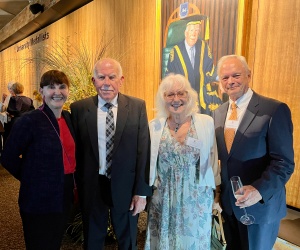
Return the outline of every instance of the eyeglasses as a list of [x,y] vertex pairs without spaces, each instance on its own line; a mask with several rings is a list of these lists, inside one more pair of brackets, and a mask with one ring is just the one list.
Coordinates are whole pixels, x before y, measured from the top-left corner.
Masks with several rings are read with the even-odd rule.
[[171,100],[173,100],[175,97],[176,95],[179,99],[182,98],[186,98],[187,96],[187,91],[179,91],[176,93],[171,92],[169,93],[165,93],[165,95],[166,99]]

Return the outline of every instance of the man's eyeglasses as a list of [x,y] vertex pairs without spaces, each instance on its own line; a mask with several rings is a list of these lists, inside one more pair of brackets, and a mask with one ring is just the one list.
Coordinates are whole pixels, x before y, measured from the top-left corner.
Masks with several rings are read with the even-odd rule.
[[187,91],[179,91],[176,93],[171,92],[169,93],[165,93],[165,97],[169,100],[173,100],[175,97],[176,95],[179,99],[182,98],[186,98],[187,96]]

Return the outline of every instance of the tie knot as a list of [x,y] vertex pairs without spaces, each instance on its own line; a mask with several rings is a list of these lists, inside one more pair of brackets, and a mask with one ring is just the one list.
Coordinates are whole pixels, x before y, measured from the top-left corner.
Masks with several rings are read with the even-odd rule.
[[109,103],[107,103],[104,105],[107,109],[108,110],[112,108],[113,104]]
[[234,101],[231,105],[232,110],[235,110],[237,107],[236,103]]
[[190,50],[191,57],[194,58],[194,47],[191,47]]

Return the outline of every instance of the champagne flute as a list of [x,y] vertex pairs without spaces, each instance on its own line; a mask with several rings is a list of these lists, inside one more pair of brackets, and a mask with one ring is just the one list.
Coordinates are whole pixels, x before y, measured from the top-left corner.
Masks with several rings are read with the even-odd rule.
[[[234,195],[236,199],[244,195],[243,185],[241,181],[239,176],[234,176],[230,178],[232,189]],[[250,225],[254,223],[255,219],[252,215],[248,214],[245,208],[243,208],[244,212],[244,214],[240,219],[241,223],[242,223],[245,225]]]

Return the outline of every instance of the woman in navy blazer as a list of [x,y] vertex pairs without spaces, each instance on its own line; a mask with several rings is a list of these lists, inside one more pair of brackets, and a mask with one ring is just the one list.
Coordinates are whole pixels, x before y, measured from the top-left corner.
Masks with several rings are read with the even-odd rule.
[[43,74],[40,85],[40,91],[43,97],[44,103],[40,108],[25,114],[16,121],[8,138],[2,156],[2,164],[14,177],[20,181],[19,204],[23,227],[26,249],[35,250],[45,249],[52,250],[59,250],[65,229],[66,223],[71,209],[73,198],[73,174],[75,170],[75,145],[69,112],[61,110],[69,94],[69,82],[67,76],[62,72],[56,70],[52,70]]

